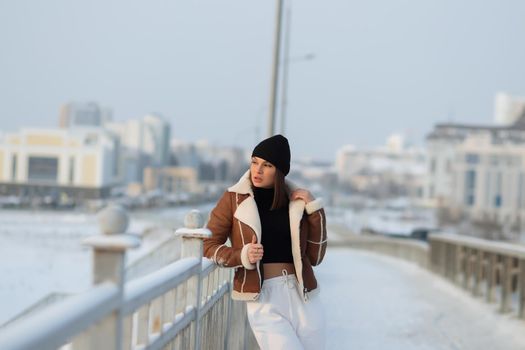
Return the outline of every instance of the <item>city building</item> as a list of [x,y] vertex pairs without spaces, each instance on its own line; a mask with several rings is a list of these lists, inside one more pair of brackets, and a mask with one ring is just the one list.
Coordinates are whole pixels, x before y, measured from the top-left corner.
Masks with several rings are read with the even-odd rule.
[[112,113],[110,109],[106,108],[101,108],[97,103],[93,102],[84,103],[70,102],[61,106],[59,114],[59,128],[81,127],[85,126],[92,127],[99,127],[108,122],[112,119]]
[[338,150],[336,157],[336,171],[339,185],[355,193],[360,193],[379,198],[385,198],[399,196],[408,196],[412,198],[421,198],[426,170],[426,160],[424,151],[420,149],[406,146],[402,136],[396,134],[391,136],[387,139],[386,146],[365,150],[360,150],[351,145],[347,145]]
[[117,167],[119,156],[119,140],[115,135],[101,128],[83,128],[79,129],[23,129],[17,133],[5,133],[0,143],[0,195],[19,195],[23,196],[46,195],[66,195],[77,199],[105,197],[110,194],[110,189],[120,181]]
[[313,193],[315,197],[322,197],[325,204],[330,206],[332,203],[332,194],[338,190],[337,185],[337,175],[335,167],[332,161],[328,161],[316,160],[308,158],[300,158],[294,157],[294,160],[292,161],[290,173],[287,175],[287,179],[291,181],[295,185],[302,188],[306,188]]
[[170,144],[171,131],[170,124],[159,115],[149,114],[140,119],[136,119],[119,122],[113,122],[105,123],[104,127],[119,136],[122,147],[122,158],[118,165],[120,169],[119,173],[123,174],[123,182],[143,182],[143,169],[147,167],[164,167],[170,165]]
[[471,219],[479,221],[491,221],[519,227],[525,222],[525,131],[509,130],[500,132],[487,131],[469,135],[462,144],[457,147],[455,164],[452,181],[455,185],[455,190],[452,194],[453,204],[461,206],[467,210]]
[[495,222],[502,225],[524,225],[525,177],[525,112],[511,125],[481,126],[446,123],[436,125],[431,133],[427,136],[428,174],[424,194],[428,204],[466,214],[472,220]]
[[147,191],[159,190],[165,193],[191,193],[193,194],[202,192],[202,186],[199,185],[197,171],[195,168],[187,167],[168,167],[156,168],[148,167],[144,169],[144,189]]
[[172,163],[178,166],[192,167],[198,170],[198,176],[200,181],[215,182],[228,182],[237,181],[242,174],[248,169],[249,161],[249,156],[241,149],[237,147],[221,146],[212,145],[205,141],[201,141],[194,143],[189,143],[178,140],[172,140],[171,149]]
[[500,126],[508,126],[514,124],[521,116],[525,111],[525,98],[512,96],[502,92],[498,92],[500,93],[496,94],[494,106],[494,119],[496,124]]

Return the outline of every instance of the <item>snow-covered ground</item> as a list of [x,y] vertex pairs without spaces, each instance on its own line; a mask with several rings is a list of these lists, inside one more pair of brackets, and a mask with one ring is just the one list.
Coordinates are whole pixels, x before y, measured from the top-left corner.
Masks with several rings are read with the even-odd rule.
[[510,350],[525,349],[525,321],[519,320],[513,315],[502,315],[496,312],[496,305],[489,305],[446,281],[415,265],[396,259],[371,253],[349,249],[329,248],[323,263],[315,269],[321,288],[321,298],[325,306],[327,319],[327,349],[392,350],[445,350],[474,350],[487,349]]
[[[0,210],[0,326],[4,323],[51,293],[77,293],[88,289],[91,284],[91,260],[90,249],[81,245],[82,240],[91,235],[99,234],[97,215],[72,212],[56,212]],[[171,208],[132,213],[128,232],[143,235],[143,240],[140,248],[130,251],[128,255],[128,264],[150,251],[164,240],[170,238],[171,232],[168,228],[178,228],[182,226],[184,215],[190,211],[190,207]],[[211,205],[197,206],[206,217]]]

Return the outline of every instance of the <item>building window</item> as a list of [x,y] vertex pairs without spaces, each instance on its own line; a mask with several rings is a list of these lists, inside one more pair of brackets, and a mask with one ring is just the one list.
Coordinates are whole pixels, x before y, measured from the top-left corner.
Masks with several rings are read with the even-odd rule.
[[474,170],[468,170],[465,174],[465,204],[469,206],[473,206],[475,203],[475,195],[476,175],[476,171]]
[[17,156],[16,154],[12,156],[12,160],[11,177],[13,182],[16,182],[17,172]]
[[520,173],[519,175],[518,182],[518,190],[517,207],[521,209],[524,205],[523,201],[524,199],[524,189],[525,191],[524,185],[525,179],[525,175],[524,173]]
[[431,158],[430,167],[430,173],[435,174],[436,172],[436,158]]
[[69,182],[70,184],[74,184],[75,165],[75,159],[74,157],[70,157],[69,164]]
[[489,172],[486,173],[485,186],[485,205],[489,207],[490,207],[491,191],[491,173]]
[[496,208],[500,208],[502,204],[502,200],[501,195],[497,194],[494,198],[494,207]]
[[58,174],[58,159],[49,157],[29,157],[28,178],[28,182],[35,182],[56,183]]
[[465,155],[465,160],[467,164],[478,164],[480,158],[478,154],[469,153]]
[[501,196],[502,190],[502,173],[500,172],[498,172],[496,176],[496,194],[494,197],[494,207],[496,208],[500,208],[502,205],[502,194]]

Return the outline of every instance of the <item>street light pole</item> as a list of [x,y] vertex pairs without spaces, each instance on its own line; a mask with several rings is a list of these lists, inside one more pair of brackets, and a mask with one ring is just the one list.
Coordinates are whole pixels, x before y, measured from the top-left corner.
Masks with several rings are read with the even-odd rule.
[[276,0],[277,2],[276,25],[274,41],[274,55],[273,64],[272,85],[270,97],[270,107],[269,116],[268,133],[268,137],[273,136],[275,132],[275,122],[277,110],[277,92],[279,80],[279,72],[280,50],[281,33],[282,15],[283,0]]
[[291,12],[290,7],[287,7],[286,12],[286,25],[284,43],[284,59],[282,88],[281,103],[281,114],[280,112],[281,123],[280,130],[281,134],[285,135],[285,123],[287,103],[287,91],[288,81],[289,59],[290,33],[291,21]]
[[286,122],[288,102],[288,89],[289,71],[290,63],[301,61],[307,61],[315,59],[315,54],[311,53],[306,54],[302,56],[296,57],[290,57],[289,53],[290,49],[291,35],[291,3],[286,9],[286,20],[285,25],[284,40],[283,44],[284,48],[283,59],[283,67],[282,86],[280,104],[281,102],[280,117],[280,130],[281,134],[285,135],[286,127]]

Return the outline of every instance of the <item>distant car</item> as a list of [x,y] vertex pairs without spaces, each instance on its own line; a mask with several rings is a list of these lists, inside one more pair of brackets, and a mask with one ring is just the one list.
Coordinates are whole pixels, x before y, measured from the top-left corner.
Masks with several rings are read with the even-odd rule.
[[428,240],[428,236],[430,233],[438,231],[438,229],[432,228],[417,228],[412,231],[410,235],[410,238],[417,239],[421,240],[426,241]]

